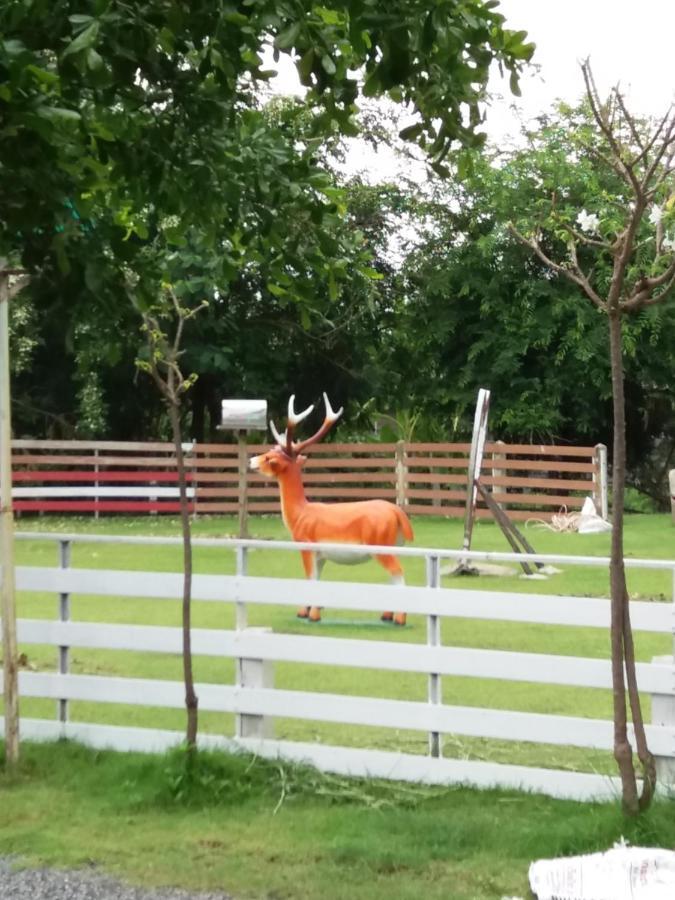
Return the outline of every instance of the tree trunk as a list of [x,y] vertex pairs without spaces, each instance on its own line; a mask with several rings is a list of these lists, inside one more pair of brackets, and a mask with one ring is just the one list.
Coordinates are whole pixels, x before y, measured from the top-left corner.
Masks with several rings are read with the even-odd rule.
[[4,687],[5,755],[6,765],[12,769],[19,763],[19,703],[14,558],[14,528],[12,496],[11,443],[11,406],[9,348],[9,289],[8,276],[0,269],[0,561],[3,571],[0,587],[0,617],[2,621],[2,648]]
[[[622,350],[622,323],[620,310],[609,310],[610,357],[612,378],[614,426],[613,445],[612,498],[613,525],[611,545],[610,578],[611,600],[611,642],[614,730],[614,755],[618,765],[622,784],[622,803],[625,814],[635,815],[649,804],[655,778],[654,761],[647,748],[636,678],[628,593],[625,573],[623,532],[626,459],[625,409]],[[638,800],[637,783],[627,729],[626,687],[624,679],[624,662],[628,682],[631,710],[639,753],[645,777],[642,799]]]
[[187,720],[186,727],[186,741],[188,750],[191,756],[196,750],[196,745],[198,726],[198,700],[194,687],[191,644],[191,594],[192,572],[191,531],[187,492],[187,482],[180,421],[179,410],[175,403],[169,401],[168,408],[173,434],[179,482],[180,513],[183,541],[183,565],[184,571],[182,613],[183,643],[183,666]]

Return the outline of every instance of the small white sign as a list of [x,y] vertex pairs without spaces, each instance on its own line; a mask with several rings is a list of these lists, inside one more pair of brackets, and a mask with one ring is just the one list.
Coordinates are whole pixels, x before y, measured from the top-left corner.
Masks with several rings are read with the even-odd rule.
[[220,429],[249,430],[260,430],[265,431],[267,427],[267,400],[227,399],[222,401],[222,408]]

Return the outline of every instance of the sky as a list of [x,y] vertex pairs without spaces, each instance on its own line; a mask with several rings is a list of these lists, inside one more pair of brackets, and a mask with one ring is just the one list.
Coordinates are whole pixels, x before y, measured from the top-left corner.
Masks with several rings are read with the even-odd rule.
[[[533,61],[537,67],[524,75],[521,81],[522,98],[517,100],[510,93],[507,80],[500,79],[496,71],[490,85],[494,98],[488,110],[485,127],[492,142],[501,143],[518,132],[518,117],[511,108],[515,102],[526,120],[550,108],[557,98],[573,101],[581,96],[583,88],[579,62],[589,56],[601,96],[619,82],[626,95],[630,109],[639,114],[663,115],[675,97],[675,72],[672,61],[675,50],[675,0],[501,0],[499,10],[506,18],[506,26],[514,30],[525,30],[537,46]],[[394,176],[401,164],[384,148],[376,154],[361,143],[353,141],[348,166],[351,170],[366,169],[373,181]],[[299,92],[300,86],[291,63],[287,59],[281,67],[276,89],[285,92]]]
[[[671,0],[502,0],[500,7],[509,28],[527,31],[536,48],[533,62],[539,66],[539,71],[526,74],[521,83],[523,97],[519,104],[530,117],[544,110],[557,98],[575,100],[584,90],[578,63],[589,56],[601,96],[619,82],[627,97],[630,109],[638,113],[664,114],[675,97],[675,75],[672,64],[675,35],[675,2]],[[488,111],[488,131],[492,133],[506,131],[513,119],[508,110],[511,101],[507,84],[494,78],[491,88],[505,96]]]

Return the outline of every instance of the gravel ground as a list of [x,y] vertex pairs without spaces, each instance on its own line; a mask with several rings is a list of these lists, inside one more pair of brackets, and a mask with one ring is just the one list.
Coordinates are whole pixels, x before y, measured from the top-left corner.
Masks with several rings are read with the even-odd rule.
[[167,888],[155,889],[144,889],[128,885],[99,874],[95,871],[59,870],[45,868],[13,869],[11,859],[0,857],[0,900],[233,900],[232,896],[222,893],[190,893],[183,890]]

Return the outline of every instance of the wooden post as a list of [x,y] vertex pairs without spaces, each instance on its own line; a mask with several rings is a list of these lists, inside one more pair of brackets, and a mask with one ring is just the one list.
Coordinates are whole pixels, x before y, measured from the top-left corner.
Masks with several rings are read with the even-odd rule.
[[[99,484],[98,480],[99,466],[98,458],[99,456],[99,452],[97,448],[94,451],[95,464],[94,469],[96,476],[95,486],[98,490]],[[95,519],[98,520],[99,518],[99,511],[98,507],[100,498],[97,493],[94,499],[96,507],[95,512]]]
[[406,504],[406,491],[407,485],[406,481],[407,471],[405,449],[405,440],[399,440],[396,445],[395,456],[396,497],[396,502],[399,507],[404,508]]
[[[506,476],[507,470],[496,467],[493,467],[492,474],[494,478],[501,478]],[[505,453],[493,453],[492,455],[493,463],[505,462],[507,457]],[[493,493],[500,492],[506,493],[508,487],[504,486],[498,486],[495,484],[493,488]],[[507,501],[499,502],[502,509],[507,509]],[[506,446],[504,441],[499,440],[495,443],[504,447]]]
[[3,265],[0,261],[0,563],[2,571],[2,579],[0,584],[2,628],[5,735],[5,753],[8,766],[15,767],[19,758],[19,722],[18,659],[16,624],[14,557],[14,532],[12,498],[11,442],[11,408],[9,350],[9,276],[1,270]]
[[[467,489],[464,522],[463,550],[470,550],[475,517],[478,488],[487,435],[490,395],[490,390],[481,388],[478,393],[477,403],[475,412],[467,476]],[[475,575],[479,572],[471,565],[467,559],[460,559],[455,567],[454,574],[464,574]]]
[[247,433],[245,429],[239,429],[237,433],[238,435],[238,473],[239,477],[238,486],[239,516],[239,538],[246,538],[249,536],[247,523],[248,511],[247,472],[248,467],[247,448]]
[[595,447],[595,459],[597,471],[593,476],[593,499],[596,507],[602,519],[608,521],[608,476],[607,447],[603,444],[597,444]]

